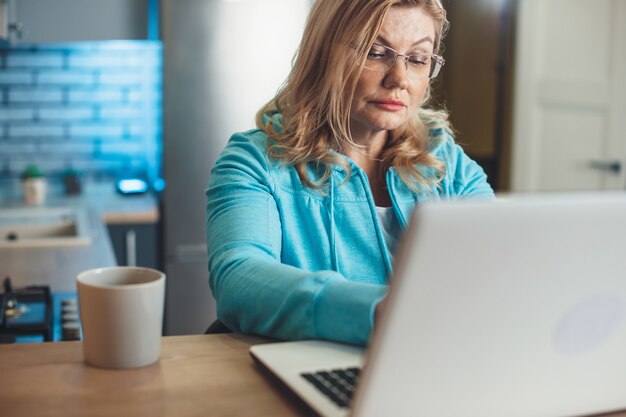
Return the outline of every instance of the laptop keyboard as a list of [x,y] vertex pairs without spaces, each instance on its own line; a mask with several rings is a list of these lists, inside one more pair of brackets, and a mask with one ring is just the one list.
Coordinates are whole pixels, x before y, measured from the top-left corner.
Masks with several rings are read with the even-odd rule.
[[360,372],[360,368],[347,368],[345,369],[339,369],[328,371],[322,371],[314,373],[302,373],[301,376],[311,383],[321,392],[341,408],[349,408]]

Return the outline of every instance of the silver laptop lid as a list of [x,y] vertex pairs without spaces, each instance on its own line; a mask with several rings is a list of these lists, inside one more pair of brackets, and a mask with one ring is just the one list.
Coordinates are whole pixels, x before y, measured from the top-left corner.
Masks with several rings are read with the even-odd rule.
[[357,391],[353,414],[359,417],[402,416],[544,416],[548,417],[584,415],[626,408],[626,194],[582,194],[517,197],[498,201],[469,201],[420,205],[405,236],[384,317],[370,350],[365,373]]

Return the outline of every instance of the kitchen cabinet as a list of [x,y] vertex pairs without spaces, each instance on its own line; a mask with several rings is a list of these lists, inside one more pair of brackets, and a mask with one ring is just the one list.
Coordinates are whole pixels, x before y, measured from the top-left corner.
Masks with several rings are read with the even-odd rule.
[[111,224],[107,225],[110,238],[118,265],[131,266],[139,266],[160,269],[159,252],[159,235],[158,224],[154,223],[148,223],[144,224]]
[[146,39],[148,27],[148,0],[44,0],[0,0],[3,5],[0,20],[5,22],[0,28],[0,37],[10,37],[12,43],[54,43],[105,40],[123,40]]

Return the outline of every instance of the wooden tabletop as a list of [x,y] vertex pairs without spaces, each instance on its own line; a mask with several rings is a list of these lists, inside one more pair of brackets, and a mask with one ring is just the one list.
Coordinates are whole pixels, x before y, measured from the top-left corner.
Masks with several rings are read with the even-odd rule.
[[290,396],[284,396],[278,386],[269,382],[253,363],[248,352],[249,346],[265,340],[241,335],[203,335],[199,336],[172,336],[162,338],[161,360],[157,364],[133,370],[108,370],[84,365],[81,342],[67,342],[9,345],[0,345],[0,415],[14,417],[29,416],[119,416],[148,417],[227,416],[239,417],[256,416],[290,417],[305,415],[306,410]]
[[[248,336],[228,334],[224,335],[172,336],[163,338],[161,360],[157,364],[133,370],[107,370],[84,365],[81,342],[66,342],[10,345],[0,345],[0,415],[13,417],[32,416],[81,416],[185,417],[189,416],[244,417],[262,416],[281,417],[303,416],[309,414],[305,407],[278,384],[269,380],[253,363],[248,353],[249,345],[268,341]],[[626,417],[626,412],[621,412],[612,417]]]

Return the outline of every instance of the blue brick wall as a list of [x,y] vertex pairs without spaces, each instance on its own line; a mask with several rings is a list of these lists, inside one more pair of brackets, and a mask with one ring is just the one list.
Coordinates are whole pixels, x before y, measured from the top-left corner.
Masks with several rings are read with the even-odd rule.
[[51,178],[59,177],[68,168],[77,169],[87,177],[102,178],[115,178],[127,174],[144,175],[152,181],[160,176],[162,122],[162,46],[160,41],[108,41],[45,45],[22,45],[11,47],[0,47],[0,178],[17,177],[27,164],[36,163]]

